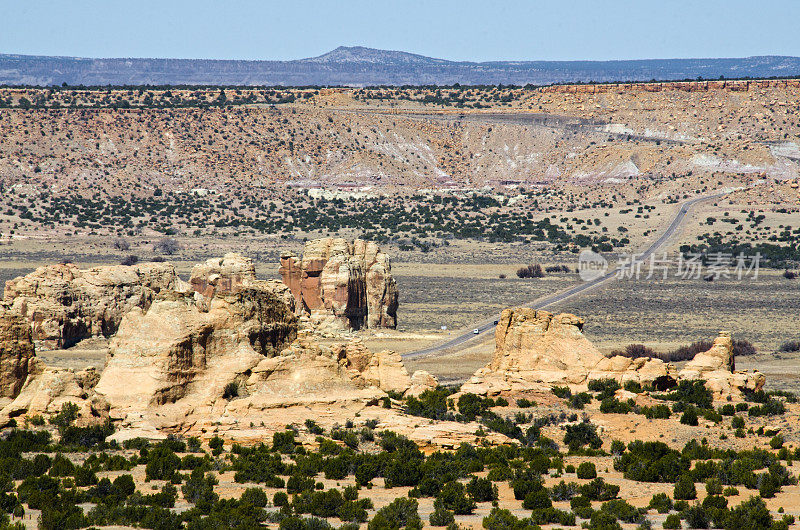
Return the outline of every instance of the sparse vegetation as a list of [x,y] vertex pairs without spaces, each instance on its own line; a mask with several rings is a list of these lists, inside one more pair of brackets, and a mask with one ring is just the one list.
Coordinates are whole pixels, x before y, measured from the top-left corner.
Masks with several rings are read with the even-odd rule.
[[519,268],[516,273],[518,278],[540,278],[544,277],[544,272],[540,264],[532,264],[525,267]]

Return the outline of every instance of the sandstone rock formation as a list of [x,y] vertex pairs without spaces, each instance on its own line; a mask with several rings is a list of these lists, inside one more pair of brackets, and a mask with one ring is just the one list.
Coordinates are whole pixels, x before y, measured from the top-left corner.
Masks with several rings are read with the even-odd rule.
[[212,258],[203,263],[195,265],[192,270],[189,282],[194,290],[209,298],[213,297],[216,293],[229,294],[251,285],[256,281],[255,268],[251,259],[236,253],[228,253],[222,258]]
[[704,379],[708,388],[717,396],[727,395],[744,389],[756,391],[762,388],[765,382],[765,376],[758,372],[748,373],[735,371],[735,363],[732,338],[730,333],[724,331],[719,333],[712,346],[708,351],[699,353],[683,367],[679,374],[680,379]]
[[438,379],[427,371],[421,370],[416,370],[411,377],[411,386],[406,391],[404,395],[409,396],[417,397],[427,390],[434,390],[439,384]]
[[337,357],[349,371],[350,378],[359,386],[375,386],[384,391],[404,392],[411,386],[411,380],[399,354],[395,352],[386,350],[375,353],[370,352],[364,345],[361,339],[356,338],[346,344],[334,348]]
[[394,328],[396,324],[396,312],[398,304],[398,293],[388,258],[375,243],[356,239],[352,244],[342,238],[326,238],[307,242],[304,248],[302,259],[291,253],[283,254],[279,271],[283,281],[291,290],[297,302],[297,314],[310,316],[313,323],[317,326],[354,329],[383,327]]
[[496,328],[496,348],[492,361],[476,372],[470,380],[462,386],[462,391],[485,394],[529,389],[537,384],[582,384],[591,379],[613,378],[621,382],[632,381],[647,384],[668,380],[689,379],[705,379],[710,389],[719,395],[738,391],[745,388],[755,389],[763,387],[764,378],[760,373],[750,374],[733,371],[732,343],[729,334],[723,334],[715,342],[711,350],[698,354],[680,373],[671,365],[656,359],[641,358],[633,359],[622,356],[604,357],[582,333],[583,319],[570,314],[554,315],[545,311],[522,308],[504,310]]
[[106,396],[114,408],[143,408],[175,402],[186,395],[192,382],[208,386],[204,390],[222,395],[224,385],[233,380],[230,374],[244,372],[264,357],[275,355],[296,337],[297,321],[289,308],[271,291],[261,288],[244,288],[232,294],[219,294],[210,300],[172,291],[162,293],[146,310],[135,308],[124,316],[118,332],[111,341],[108,362],[96,390]]
[[230,294],[216,293],[210,300],[202,296],[168,292],[160,294],[147,310],[135,308],[123,318],[117,334],[111,341],[107,365],[95,390],[110,406],[110,417],[121,421],[122,428],[148,432],[166,429],[173,432],[200,431],[226,425],[231,429],[240,422],[269,423],[279,417],[285,421],[284,410],[299,407],[329,407],[346,410],[350,417],[361,407],[385,395],[386,390],[405,391],[411,382],[398,354],[390,352],[371,353],[357,340],[345,345],[324,346],[313,340],[310,332],[297,330],[297,318],[282,298],[289,290],[280,283],[255,282]]
[[506,390],[523,390],[531,387],[532,383],[554,383],[583,384],[589,379],[611,377],[621,380],[633,380],[650,383],[658,377],[669,375],[672,368],[659,360],[633,359],[622,357],[605,358],[582,333],[583,319],[570,314],[554,315],[548,312],[524,308],[504,310],[495,331],[496,347],[492,361],[485,367],[479,370],[462,388],[463,392],[494,393]]
[[173,266],[165,263],[144,263],[132,266],[104,266],[81,270],[75,264],[60,264],[41,267],[30,274],[7,281],[2,304],[12,313],[24,317],[30,323],[33,341],[42,346],[63,348],[68,347],[85,338],[96,336],[109,337],[115,333],[123,315],[135,307],[146,309],[160,290],[185,290],[186,286],[177,275]]
[[[223,258],[210,260],[193,268],[190,285],[180,281],[171,266],[107,267],[83,271],[69,264],[43,268],[30,275],[8,283],[6,309],[0,309],[0,372],[4,385],[0,424],[6,425],[15,417],[57,413],[66,402],[77,403],[82,422],[115,419],[119,428],[115,440],[137,435],[159,438],[170,432],[199,434],[223,430],[239,438],[265,436],[264,425],[282,427],[293,418],[315,417],[322,424],[342,423],[366,409],[375,409],[378,414],[412,433],[454,443],[475,438],[475,429],[463,425],[449,438],[442,432],[420,433],[412,421],[400,421],[401,413],[384,409],[378,401],[390,392],[421,392],[437,384],[433,375],[419,372],[410,377],[399,355],[390,351],[371,353],[360,339],[325,346],[316,341],[310,331],[299,330],[293,293],[282,281],[256,281],[251,259],[230,253]],[[368,311],[377,311],[379,322],[387,316],[386,298],[397,300],[387,261],[372,244],[345,245],[346,253],[327,252],[325,266],[333,276],[324,276],[323,294],[338,281],[335,276],[356,271],[356,291],[364,295],[360,299],[378,305],[363,305],[365,326]],[[110,335],[107,363],[103,372],[47,367],[34,356],[33,334],[62,346],[91,334]]]
[[733,341],[730,333],[722,331],[714,341],[711,348],[707,351],[696,354],[694,358],[688,362],[680,373],[681,377],[689,379],[696,379],[701,378],[704,373],[720,370],[731,372],[735,369],[735,362],[733,348]]
[[31,364],[31,369],[19,394],[13,401],[0,410],[0,424],[5,425],[11,419],[25,414],[29,416],[57,414],[65,403],[70,402],[78,406],[79,422],[84,424],[108,418],[108,404],[92,390],[99,380],[99,375],[94,368],[78,371],[72,369],[47,367],[41,362],[33,358]]
[[17,396],[28,374],[34,355],[34,347],[31,337],[31,328],[23,317],[11,314],[6,311],[0,310],[0,397],[7,398],[13,398]]

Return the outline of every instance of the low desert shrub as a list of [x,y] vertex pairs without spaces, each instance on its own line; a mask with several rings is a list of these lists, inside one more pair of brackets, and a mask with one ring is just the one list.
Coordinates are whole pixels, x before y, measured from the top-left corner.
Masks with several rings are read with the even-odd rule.
[[789,353],[796,352],[800,351],[800,341],[796,340],[792,340],[794,341],[789,341],[785,342],[781,345],[779,349],[781,352],[785,352]]
[[519,268],[516,272],[516,275],[520,278],[540,278],[544,276],[544,272],[540,264],[531,264],[527,266]]

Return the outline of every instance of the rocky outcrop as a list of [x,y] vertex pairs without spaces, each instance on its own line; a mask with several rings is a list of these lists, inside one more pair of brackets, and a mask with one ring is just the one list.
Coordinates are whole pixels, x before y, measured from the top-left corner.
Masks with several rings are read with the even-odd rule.
[[163,431],[184,432],[209,429],[216,425],[235,425],[242,421],[267,424],[284,417],[283,410],[295,407],[325,407],[353,411],[385,395],[386,390],[404,391],[410,386],[410,379],[398,355],[392,352],[370,353],[359,340],[327,347],[315,341],[310,333],[297,330],[298,321],[291,307],[282,301],[286,286],[255,281],[251,287],[243,287],[231,294],[216,293],[210,300],[197,294],[161,293],[147,310],[135,308],[123,318],[117,334],[111,341],[107,365],[95,390],[110,406],[110,418],[120,420],[122,428],[145,432]]
[[79,423],[86,424],[98,421],[102,421],[108,417],[108,404],[100,397],[95,394],[93,390],[99,379],[99,375],[94,368],[78,371],[72,369],[47,367],[35,358],[31,363],[31,370],[18,396],[0,411],[0,424],[6,425],[10,419],[22,416],[50,415],[58,413],[64,404],[69,402],[78,406]]
[[426,391],[435,389],[439,384],[438,379],[427,371],[421,370],[416,370],[411,377],[411,386],[406,390],[405,395],[407,397],[419,397],[419,395]]
[[708,352],[698,354],[680,373],[671,365],[656,359],[641,358],[633,359],[622,356],[605,357],[582,333],[583,319],[570,314],[554,315],[545,311],[522,308],[516,308],[503,311],[496,328],[496,348],[491,362],[476,372],[470,380],[462,386],[462,391],[482,394],[526,390],[538,384],[583,384],[592,379],[612,378],[621,382],[635,381],[645,385],[681,379],[705,379],[711,390],[719,395],[738,391],[745,388],[757,389],[763,386],[764,379],[762,374],[747,374],[733,371],[733,356],[730,335],[721,335]]
[[294,312],[295,308],[295,301],[292,293],[287,286],[277,280],[257,280],[253,261],[249,258],[236,253],[227,253],[223,258],[210,258],[206,262],[195,265],[192,269],[189,283],[194,291],[202,295],[207,302],[218,295],[234,294],[248,287],[268,291],[276,296]]
[[[7,308],[0,316],[0,376],[5,378],[0,424],[7,425],[15,417],[57,413],[66,402],[77,403],[82,422],[117,420],[120,439],[134,435],[161,437],[167,432],[201,433],[222,428],[243,432],[241,423],[284,426],[289,418],[310,415],[341,423],[368,407],[384,410],[378,404],[388,391],[403,393],[413,385],[399,355],[390,351],[371,353],[358,338],[342,344],[323,345],[315,341],[311,332],[299,330],[293,293],[282,281],[257,281],[251,260],[231,253],[220,259],[209,260],[193,269],[190,285],[180,281],[171,266],[111,267],[83,270],[70,265],[49,266],[9,283]],[[111,335],[104,372],[47,367],[34,357],[32,334],[58,343],[95,333]],[[335,270],[356,268],[362,263],[364,299],[373,289],[367,280],[389,270],[375,247],[355,243]],[[432,379],[415,375],[415,386],[422,388]],[[385,278],[373,281],[389,291]],[[329,263],[340,259],[332,252]],[[80,328],[81,334],[68,332]]]
[[722,370],[729,372],[735,371],[735,361],[733,347],[733,341],[730,333],[722,331],[717,337],[708,351],[697,353],[693,359],[688,362],[680,373],[681,377],[689,379],[695,379],[702,378],[703,374],[713,371]]
[[162,290],[186,290],[186,285],[178,277],[173,266],[165,263],[145,263],[132,266],[104,266],[81,270],[73,264],[60,264],[41,267],[32,273],[6,282],[3,303],[10,313],[21,316],[28,321],[32,331],[32,338],[39,346],[66,348],[85,338],[99,336],[109,337],[115,333],[124,314],[134,308],[147,309],[155,296]]
[[528,389],[535,383],[557,384],[582,384],[590,379],[611,377],[620,380],[635,380],[641,382],[651,382],[660,377],[670,375],[672,368],[659,360],[633,359],[622,357],[606,358],[582,333],[584,320],[572,314],[554,315],[548,312],[525,308],[505,309],[498,322],[495,333],[496,347],[492,361],[485,367],[479,370],[462,388],[463,392],[490,393],[512,390],[516,391]]
[[758,372],[735,372],[735,362],[732,337],[730,333],[724,331],[719,333],[712,346],[708,351],[699,353],[683,367],[679,374],[680,379],[704,379],[708,388],[717,396],[728,395],[745,389],[754,391],[762,388],[765,382],[765,376]]
[[349,377],[359,386],[375,386],[386,392],[392,391],[402,393],[406,391],[411,385],[411,380],[399,354],[395,352],[386,350],[375,353],[370,352],[364,345],[361,339],[356,338],[346,344],[334,348],[337,357],[349,371]]
[[251,285],[256,281],[255,268],[251,259],[236,253],[229,253],[221,258],[212,258],[203,263],[195,265],[192,270],[189,282],[194,290],[209,298],[217,294],[229,294]]
[[163,292],[147,309],[135,308],[124,316],[116,336],[110,341],[108,362],[96,389],[117,409],[143,409],[177,401],[192,392],[191,385],[207,386],[202,391],[222,395],[224,385],[234,380],[235,376],[251,368],[264,357],[274,356],[297,336],[297,319],[279,297],[267,289],[247,287],[231,294],[218,294],[210,300],[177,292]]
[[296,300],[298,315],[308,315],[316,326],[353,329],[386,327],[393,329],[396,325],[396,314],[398,303],[398,293],[388,258],[375,243],[356,239],[352,244],[342,238],[326,238],[307,242],[301,259],[290,253],[282,254],[279,272],[283,281],[290,289]]
[[0,310],[0,398],[13,398],[17,396],[27,377],[34,355],[34,347],[31,337],[31,328],[23,317]]

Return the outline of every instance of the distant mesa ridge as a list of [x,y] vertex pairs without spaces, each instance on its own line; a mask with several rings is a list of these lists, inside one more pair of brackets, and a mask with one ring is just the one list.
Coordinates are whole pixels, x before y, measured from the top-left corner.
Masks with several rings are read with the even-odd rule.
[[165,85],[347,85],[354,86],[377,85],[527,84],[544,85],[558,83],[664,80],[735,78],[791,77],[800,75],[800,57],[782,56],[759,56],[740,58],[664,59],[601,61],[514,61],[462,62],[433,58],[406,52],[342,46],[317,57],[285,61],[218,60],[197,59],[89,58],[0,54],[0,84],[9,85]]

